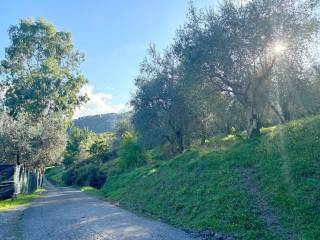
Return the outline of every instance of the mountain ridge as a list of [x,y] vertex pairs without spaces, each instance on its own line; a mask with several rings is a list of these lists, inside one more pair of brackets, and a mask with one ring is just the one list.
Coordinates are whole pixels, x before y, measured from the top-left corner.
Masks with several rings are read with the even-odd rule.
[[74,126],[83,129],[87,129],[97,133],[110,132],[114,132],[116,127],[117,123],[122,121],[127,118],[128,118],[129,114],[129,112],[126,112],[122,113],[110,113],[93,115],[81,117],[73,120]]

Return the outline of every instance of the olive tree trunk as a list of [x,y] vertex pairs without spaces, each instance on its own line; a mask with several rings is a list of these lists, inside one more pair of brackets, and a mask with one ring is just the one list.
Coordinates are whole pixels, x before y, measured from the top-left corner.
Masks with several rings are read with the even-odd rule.
[[253,104],[252,106],[248,106],[246,110],[247,126],[247,135],[249,139],[254,137],[260,135],[260,127],[258,115],[256,106]]

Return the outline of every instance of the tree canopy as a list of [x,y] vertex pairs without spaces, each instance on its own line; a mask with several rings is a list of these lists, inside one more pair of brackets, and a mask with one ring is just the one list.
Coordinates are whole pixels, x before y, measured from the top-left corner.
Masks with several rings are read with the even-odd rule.
[[38,168],[42,169],[47,166],[55,163],[60,159],[65,147],[66,139],[66,131],[64,122],[60,115],[56,114],[48,115],[39,119],[35,122],[31,121],[27,114],[20,114],[18,118],[14,119],[5,113],[0,113],[0,124],[1,158],[2,162],[14,164],[23,164],[30,168]]
[[4,105],[9,114],[16,118],[19,113],[25,112],[29,113],[31,117],[35,119],[54,112],[59,112],[70,118],[72,116],[74,108],[78,106],[86,100],[86,96],[79,95],[80,89],[87,81],[81,73],[79,67],[84,58],[83,54],[73,48],[71,34],[67,32],[57,31],[55,26],[43,19],[34,20],[28,19],[22,19],[18,25],[12,25],[9,29],[10,46],[5,49],[5,59],[1,61],[2,69],[1,86],[3,91],[5,92]]
[[80,65],[84,59],[83,54],[73,48],[71,33],[56,30],[54,25],[41,18],[36,20],[28,19],[22,19],[19,24],[10,26],[9,33],[10,44],[5,50],[5,58],[1,61],[0,72],[0,83],[2,99],[2,105],[0,115],[1,162],[21,164],[31,168],[42,168],[60,161],[66,145],[66,122],[71,119],[74,109],[87,100],[87,96],[80,94],[80,89],[87,81],[80,71]]
[[132,121],[140,141],[147,147],[152,147],[167,144],[174,146],[173,151],[182,152],[193,140],[201,138],[202,144],[213,134],[221,132],[229,132],[233,129],[237,132],[246,129],[248,139],[260,135],[260,127],[279,123],[304,116],[319,113],[319,92],[317,70],[318,63],[309,54],[317,51],[314,44],[319,32],[318,1],[278,0],[253,0],[244,2],[240,1],[223,1],[216,9],[210,8],[198,10],[191,4],[186,22],[178,30],[174,41],[165,51],[163,55],[157,53],[152,46],[148,59],[142,63],[139,74],[135,82],[137,89],[131,102],[134,110]]
[[212,83],[215,91],[230,93],[243,105],[246,111],[248,137],[258,133],[261,126],[261,116],[269,103],[269,99],[274,73],[280,63],[288,58],[293,62],[299,62],[302,54],[306,52],[310,43],[318,32],[320,24],[314,15],[314,2],[306,1],[276,0],[272,1],[257,0],[249,1],[245,4],[240,4],[236,1],[224,1],[217,12],[212,10],[198,12],[191,6],[188,20],[184,27],[179,30],[174,46],[176,52],[187,75],[195,82],[206,81]]

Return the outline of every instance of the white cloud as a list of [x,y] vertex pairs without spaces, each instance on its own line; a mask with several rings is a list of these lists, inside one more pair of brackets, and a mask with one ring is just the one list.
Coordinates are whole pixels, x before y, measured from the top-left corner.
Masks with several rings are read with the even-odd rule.
[[73,117],[75,119],[81,117],[90,115],[94,115],[108,113],[116,113],[123,112],[129,110],[129,108],[127,104],[112,104],[112,94],[108,93],[100,92],[95,93],[94,90],[94,86],[92,85],[86,85],[81,89],[80,94],[85,94],[89,97],[89,101],[81,106],[80,108],[76,109],[75,113]]
[[107,86],[106,87],[100,88],[96,88],[96,90],[105,90],[114,91],[115,89],[115,88]]

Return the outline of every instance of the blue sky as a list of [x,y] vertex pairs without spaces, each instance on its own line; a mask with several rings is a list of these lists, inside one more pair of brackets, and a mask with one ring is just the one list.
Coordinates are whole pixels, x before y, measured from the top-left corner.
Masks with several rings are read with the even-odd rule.
[[[76,116],[90,115],[99,113],[121,111],[130,98],[130,94],[133,90],[133,79],[138,74],[139,66],[145,55],[150,43],[154,43],[158,49],[162,49],[171,43],[177,27],[183,23],[188,9],[188,0],[40,0],[11,0],[1,2],[0,29],[0,57],[3,58],[4,48],[9,44],[7,31],[9,26],[18,23],[19,19],[29,17],[33,18],[44,17],[51,22],[60,30],[72,32],[75,47],[85,54],[86,60],[82,67],[82,71],[89,81],[89,85],[82,90],[90,95],[92,100],[78,111]],[[194,4],[198,7],[205,7],[213,4],[214,0],[194,0]]]

